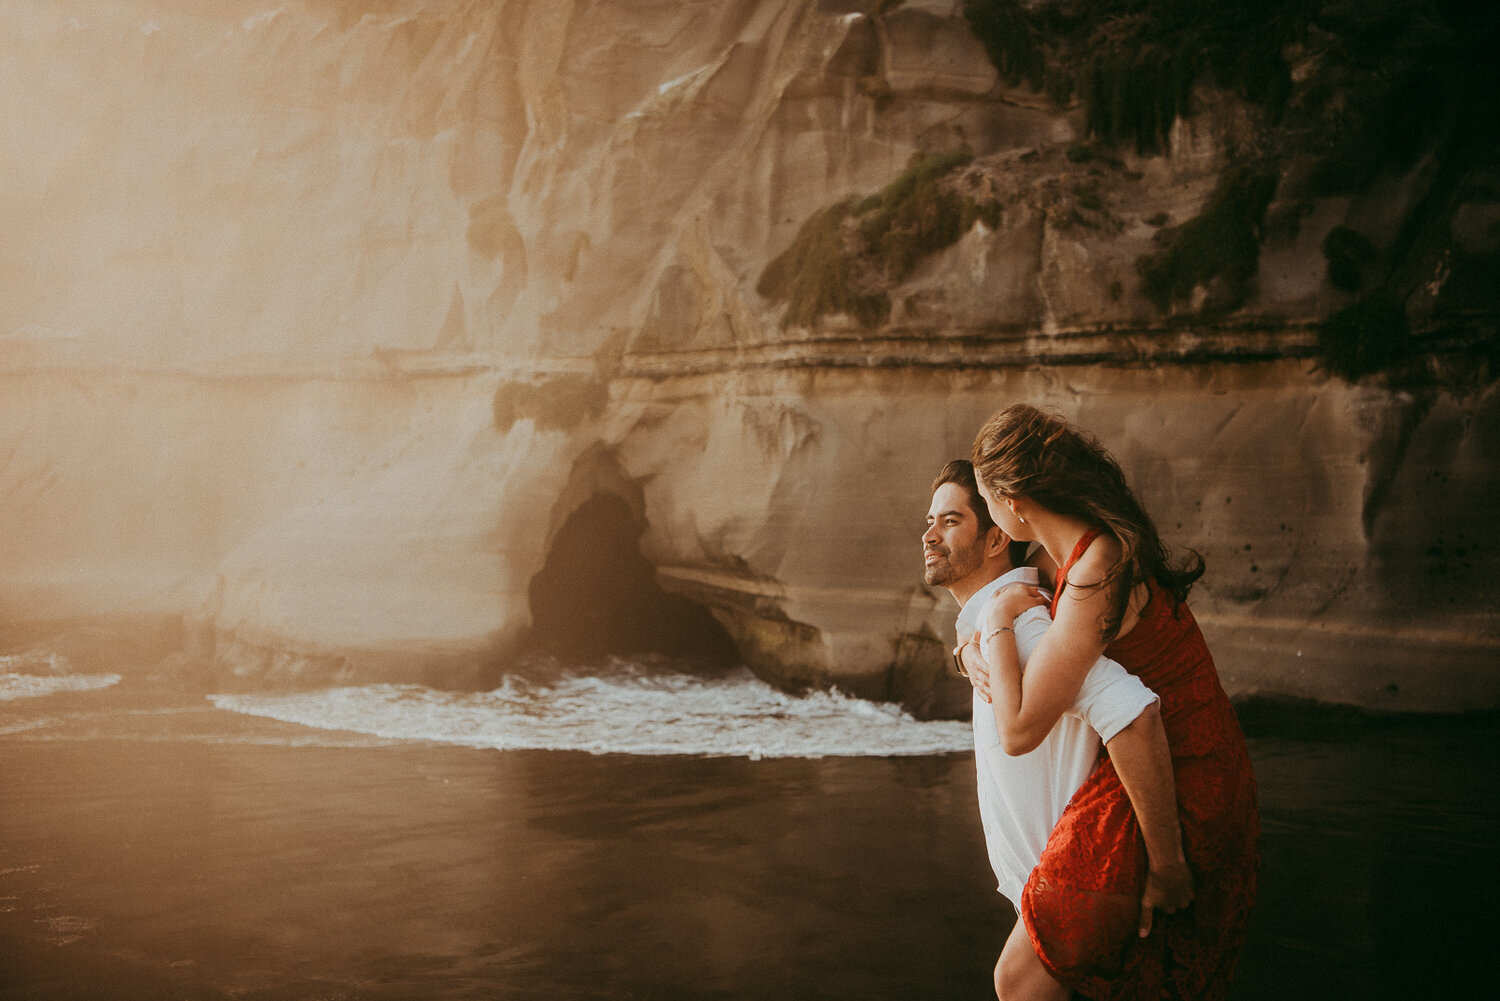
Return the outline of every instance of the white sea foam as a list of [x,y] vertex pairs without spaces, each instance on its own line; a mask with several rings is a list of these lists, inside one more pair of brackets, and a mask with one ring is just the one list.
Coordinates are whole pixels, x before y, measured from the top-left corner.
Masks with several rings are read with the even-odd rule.
[[121,680],[118,674],[84,675],[73,675],[73,666],[66,657],[47,651],[32,651],[24,653],[0,656],[0,702],[47,696],[63,692],[87,691],[107,688],[116,684]]
[[72,663],[65,657],[49,651],[29,651],[24,653],[0,656],[0,673],[39,674],[61,675],[72,673]]
[[973,746],[970,725],[955,721],[918,722],[894,706],[868,702],[829,692],[791,697],[744,673],[712,680],[686,675],[641,675],[571,676],[543,685],[509,677],[501,687],[488,693],[454,693],[407,685],[348,687],[305,693],[208,696],[221,709],[324,729],[352,731],[389,739],[442,742],[482,748],[572,750],[602,753],[776,757],[919,755],[965,751]]
[[[21,673],[0,673],[0,701],[8,701],[26,698],[42,697],[64,692],[95,690],[109,687],[120,682],[120,675],[41,675]],[[0,668],[4,667],[6,658],[0,658]]]

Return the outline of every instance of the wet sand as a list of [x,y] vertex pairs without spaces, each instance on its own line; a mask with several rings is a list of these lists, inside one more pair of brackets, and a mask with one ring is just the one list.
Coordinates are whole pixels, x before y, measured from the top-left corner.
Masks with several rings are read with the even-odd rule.
[[[0,997],[38,999],[774,998],[949,999],[987,997],[990,965],[1013,917],[990,878],[973,805],[973,761],[960,755],[899,759],[764,760],[489,751],[351,737],[344,746],[298,745],[299,727],[193,708],[38,737],[23,730],[0,738]],[[1435,996],[1423,970],[1438,956],[1440,987],[1473,991],[1492,982],[1497,816],[1494,720],[1362,724],[1327,735],[1264,728],[1253,740],[1266,829],[1262,896],[1233,996],[1238,999]]]

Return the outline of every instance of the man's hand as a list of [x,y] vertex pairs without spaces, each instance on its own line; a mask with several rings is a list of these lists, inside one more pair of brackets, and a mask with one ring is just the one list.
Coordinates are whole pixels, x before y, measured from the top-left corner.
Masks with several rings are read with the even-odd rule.
[[1139,934],[1141,938],[1148,937],[1152,927],[1154,910],[1160,910],[1164,913],[1173,913],[1188,906],[1194,897],[1194,891],[1192,875],[1185,861],[1180,856],[1168,864],[1159,867],[1153,863],[1148,869],[1145,888],[1142,898]]
[[991,703],[989,668],[980,651],[977,633],[962,642],[952,653],[962,667],[963,672],[985,703]]

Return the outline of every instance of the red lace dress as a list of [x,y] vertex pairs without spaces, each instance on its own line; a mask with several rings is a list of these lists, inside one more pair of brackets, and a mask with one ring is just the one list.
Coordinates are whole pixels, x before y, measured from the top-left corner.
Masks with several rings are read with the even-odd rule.
[[[1132,631],[1110,644],[1105,652],[1157,693],[1174,768],[1184,849],[1194,880],[1195,898],[1189,907],[1171,915],[1157,913],[1148,939],[1138,936],[1139,908],[1147,860],[1134,811],[1107,755],[1070,800],[1022,894],[1021,913],[1036,953],[1053,976],[1077,993],[1096,1001],[1123,999],[1224,999],[1242,945],[1257,886],[1259,822],[1255,781],[1246,743],[1204,640],[1188,607],[1151,582],[1149,601]],[[1066,573],[1098,533],[1088,533],[1058,574],[1060,598]]]

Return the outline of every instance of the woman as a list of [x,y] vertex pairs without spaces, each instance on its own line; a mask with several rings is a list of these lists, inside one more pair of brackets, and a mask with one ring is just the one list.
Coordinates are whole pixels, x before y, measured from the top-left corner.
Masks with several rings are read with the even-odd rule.
[[[1186,871],[1174,845],[1146,845],[1112,763],[1104,759],[1068,804],[1022,894],[1021,917],[996,966],[996,988],[1002,999],[1065,999],[1071,990],[1092,999],[1225,997],[1257,886],[1259,824],[1254,777],[1242,732],[1185,598],[1204,567],[1201,559],[1177,569],[1113,458],[1091,437],[1033,406],[1015,405],[989,418],[974,442],[973,457],[980,490],[995,522],[1015,540],[1039,541],[1059,567],[1052,606],[1053,624],[1021,673],[1013,628],[1016,615],[1043,601],[1035,590],[1011,587],[992,598],[981,623],[981,647],[996,711],[1007,732],[1045,733],[1069,705],[1090,665],[1101,653],[1121,663],[1158,694],[1174,769]],[[1143,899],[1159,901],[1160,911],[1148,935],[1139,921]]]

